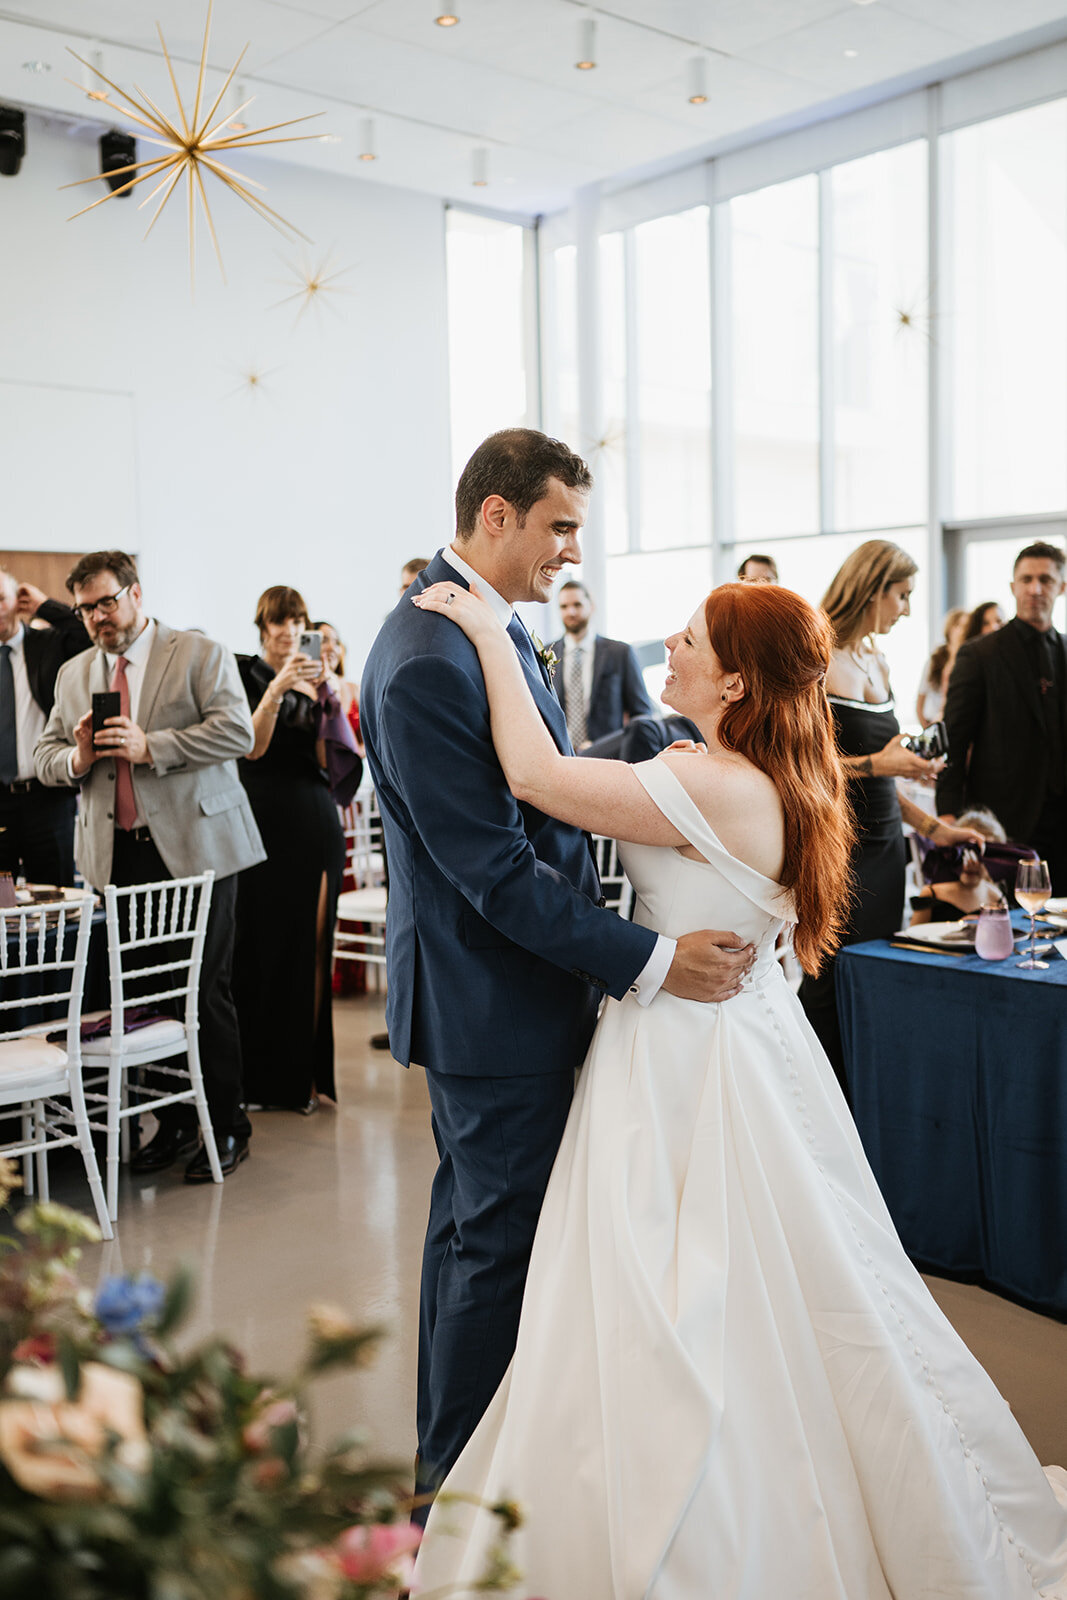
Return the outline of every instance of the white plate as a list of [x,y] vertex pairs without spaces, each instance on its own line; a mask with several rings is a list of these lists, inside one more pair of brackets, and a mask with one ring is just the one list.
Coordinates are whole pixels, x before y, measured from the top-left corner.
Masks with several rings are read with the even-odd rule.
[[1057,898],[1051,898],[1046,904],[1046,911],[1057,917],[1067,917],[1067,897],[1059,897]]
[[911,941],[949,948],[968,949],[975,947],[976,922],[957,921],[955,922],[922,924],[905,930],[896,937]]
[[[16,900],[19,905],[41,904],[46,906],[59,904],[63,901],[79,900],[85,897],[86,891],[66,886],[57,886],[40,884],[16,890]],[[48,893],[51,898],[47,901],[35,902],[32,890]]]

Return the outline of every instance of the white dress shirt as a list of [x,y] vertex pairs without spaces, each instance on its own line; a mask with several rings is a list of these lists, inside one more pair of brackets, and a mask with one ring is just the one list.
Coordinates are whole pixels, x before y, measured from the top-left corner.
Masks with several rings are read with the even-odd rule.
[[[124,655],[127,663],[126,678],[129,696],[129,718],[131,723],[138,724],[138,715],[145,668],[156,631],[155,621],[149,618],[141,632],[125,651],[115,654],[104,652],[106,661],[108,684],[112,682],[120,654]],[[77,747],[70,750],[67,760],[67,769],[72,782],[78,782],[72,770]],[[134,827],[143,826],[145,820],[138,804]]]
[[24,780],[35,777],[33,757],[34,748],[44,730],[47,718],[32,696],[29,683],[24,649],[25,627],[21,623],[13,636],[7,642],[11,652],[10,659],[13,673],[17,748],[17,780]]
[[[630,987],[630,991],[642,1006],[648,1005],[661,988],[674,957],[676,941],[660,934],[647,962]],[[506,629],[514,613],[511,604],[501,597],[481,575],[475,570],[451,547],[446,547],[441,553],[444,560],[470,584],[476,585],[480,595],[490,606],[498,620]],[[592,648],[589,652],[591,670]],[[587,640],[592,643],[587,633]]]

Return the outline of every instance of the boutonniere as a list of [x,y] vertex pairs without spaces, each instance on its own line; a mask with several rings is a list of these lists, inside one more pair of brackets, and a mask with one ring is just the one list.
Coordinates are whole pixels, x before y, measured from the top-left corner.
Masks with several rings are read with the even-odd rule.
[[544,644],[536,633],[531,631],[531,640],[538,656],[550,677],[559,659],[552,648]]

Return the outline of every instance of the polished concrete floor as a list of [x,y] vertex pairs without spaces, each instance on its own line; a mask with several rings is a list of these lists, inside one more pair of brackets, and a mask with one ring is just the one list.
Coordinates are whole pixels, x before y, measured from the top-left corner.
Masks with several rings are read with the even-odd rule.
[[[359,1423],[369,1428],[381,1456],[406,1462],[414,1451],[414,1388],[419,1260],[431,1178],[435,1166],[425,1082],[370,1047],[370,1035],[383,1026],[382,1003],[374,996],[336,1002],[340,1105],[309,1118],[283,1113],[256,1114],[252,1158],[221,1186],[185,1187],[177,1169],[155,1180],[124,1179],[116,1241],[85,1253],[86,1276],[143,1269],[163,1276],[180,1259],[194,1263],[201,1294],[189,1334],[224,1331],[244,1348],[255,1371],[286,1372],[299,1358],[306,1307],[313,1301],[333,1302],[361,1322],[387,1330],[375,1368],[325,1383],[316,1407],[317,1433],[326,1438]],[[972,1286],[931,1279],[930,1286],[942,1308],[999,1385],[1042,1462],[1067,1463],[1067,1327]],[[84,1208],[88,1198],[77,1172],[63,1174],[55,1195]]]

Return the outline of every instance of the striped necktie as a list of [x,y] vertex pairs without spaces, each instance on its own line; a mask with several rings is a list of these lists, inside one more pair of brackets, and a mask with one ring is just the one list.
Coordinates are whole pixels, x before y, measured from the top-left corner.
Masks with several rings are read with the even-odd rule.
[[587,738],[587,724],[585,702],[583,665],[584,659],[584,646],[578,645],[566,652],[566,674],[565,679],[566,701],[566,716],[568,731],[575,750],[581,749]]

